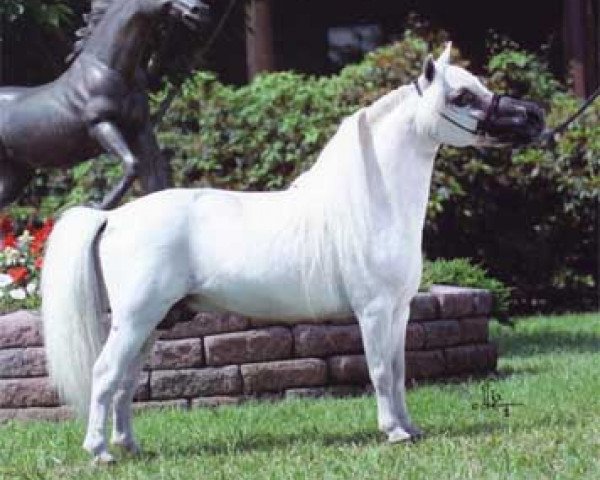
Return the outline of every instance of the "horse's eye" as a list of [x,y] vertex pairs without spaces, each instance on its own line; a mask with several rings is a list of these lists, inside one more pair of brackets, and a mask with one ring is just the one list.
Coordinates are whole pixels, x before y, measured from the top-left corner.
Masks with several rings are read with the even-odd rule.
[[473,103],[475,99],[475,95],[468,90],[462,90],[452,101],[453,104],[459,107],[464,107],[469,105]]

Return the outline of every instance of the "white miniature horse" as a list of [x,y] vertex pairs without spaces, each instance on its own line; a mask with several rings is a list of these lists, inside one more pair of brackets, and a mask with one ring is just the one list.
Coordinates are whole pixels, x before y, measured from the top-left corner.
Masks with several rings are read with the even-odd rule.
[[[494,145],[529,141],[541,134],[544,113],[533,104],[491,94],[471,73],[449,64],[450,44],[439,59],[427,58],[422,75],[411,85],[403,86],[344,120],[312,169],[297,179],[289,190],[271,193],[243,193],[206,189],[173,189],[146,196],[111,212],[76,207],[62,216],[49,240],[42,280],[44,330],[50,375],[63,397],[89,418],[84,447],[100,462],[114,461],[107,447],[105,428],[112,404],[114,411],[113,443],[133,452],[139,451],[131,430],[131,403],[140,369],[155,337],[154,330],[174,304],[185,298],[198,309],[235,311],[245,316],[276,319],[325,318],[355,314],[359,320],[369,371],[376,392],[379,427],[393,443],[421,434],[411,422],[405,402],[405,336],[410,302],[419,285],[421,272],[421,241],[434,158],[440,145]],[[109,303],[113,321],[106,343],[102,345],[101,316]]]

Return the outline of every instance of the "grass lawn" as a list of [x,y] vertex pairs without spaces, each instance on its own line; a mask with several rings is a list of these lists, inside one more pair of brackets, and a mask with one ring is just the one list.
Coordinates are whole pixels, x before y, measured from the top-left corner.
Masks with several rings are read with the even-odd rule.
[[499,377],[487,384],[506,401],[523,404],[511,409],[508,417],[496,409],[473,409],[472,404],[482,400],[483,381],[421,386],[409,392],[409,405],[414,419],[426,432],[426,438],[414,444],[387,445],[376,427],[375,400],[371,397],[335,400],[297,400],[271,404],[254,404],[210,410],[145,412],[136,419],[136,430],[146,452],[141,459],[125,458],[115,467],[94,468],[80,447],[84,428],[79,422],[26,424],[10,423],[0,427],[0,479],[387,479],[600,479],[600,314],[587,314],[523,320],[514,331],[494,325],[493,336],[500,345]]

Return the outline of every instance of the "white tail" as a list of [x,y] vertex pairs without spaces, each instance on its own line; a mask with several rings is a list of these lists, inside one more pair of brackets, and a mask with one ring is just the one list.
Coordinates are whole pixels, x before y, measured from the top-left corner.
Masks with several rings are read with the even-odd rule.
[[67,211],[53,229],[45,254],[41,280],[42,312],[46,355],[50,377],[63,399],[74,407],[81,416],[87,416],[91,391],[93,365],[101,349],[103,341],[101,320],[102,302],[94,248],[95,240],[100,230],[106,222],[107,217],[105,212],[79,207]]

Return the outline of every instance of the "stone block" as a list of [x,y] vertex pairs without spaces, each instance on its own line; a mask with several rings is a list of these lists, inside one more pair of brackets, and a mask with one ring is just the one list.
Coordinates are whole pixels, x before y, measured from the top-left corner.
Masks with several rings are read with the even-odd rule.
[[494,299],[493,295],[489,291],[478,289],[473,289],[473,303],[474,301],[473,314],[476,316],[484,316],[486,317],[490,315],[493,307]]
[[289,358],[292,352],[292,336],[289,329],[282,327],[270,327],[270,328],[251,330],[204,337],[204,341],[207,365],[216,366],[223,365],[247,363]]
[[234,395],[242,393],[242,383],[239,366],[225,366],[227,367],[179,370],[161,370],[151,372],[150,385],[151,399],[156,400],[186,398],[193,398],[203,396],[228,395]]
[[460,327],[460,344],[476,344],[487,343],[489,330],[489,320],[486,318],[464,318],[459,321]]
[[202,340],[199,338],[189,338],[177,340],[160,340],[156,342],[149,364],[150,368],[157,370],[162,369],[197,368],[204,366],[204,358]]
[[475,315],[475,307],[474,294],[477,290],[445,285],[435,285],[431,287],[430,292],[437,297],[440,307],[440,318],[444,319],[465,317]]
[[189,408],[189,400],[185,399],[177,399],[173,400],[153,401],[142,401],[133,403],[133,408],[134,412],[146,411],[146,410],[169,409],[178,409],[185,410]]
[[423,326],[421,323],[413,322],[409,322],[407,326],[406,337],[406,341],[405,350],[418,350],[423,348],[425,341],[425,331]]
[[20,310],[1,316],[0,317],[0,348],[13,348],[20,347],[43,346],[42,324],[39,315],[29,311],[24,310]]
[[251,394],[263,392],[279,392],[289,388],[319,386],[324,386],[327,382],[327,366],[325,361],[320,359],[299,359],[295,360],[288,360],[264,363],[257,363],[242,365],[241,370],[244,383],[244,393]]
[[410,305],[410,313],[409,318],[414,321],[427,320],[432,320],[438,318],[439,312],[439,304],[436,296],[430,293],[419,292],[413,298]]
[[362,340],[359,326],[357,325],[301,325],[294,327],[294,353],[296,357],[324,357],[339,354],[361,353],[363,350]]
[[57,407],[38,407],[24,408],[0,409],[0,423],[11,420],[26,421],[49,421],[56,422],[63,421],[75,418],[76,416],[72,409],[66,406],[61,406]]
[[238,315],[230,313],[223,314],[207,313],[202,312],[197,314],[192,320],[175,324],[171,329],[160,332],[160,339],[172,339],[191,338],[230,332],[245,330],[248,326],[248,320]]
[[328,359],[329,375],[330,381],[335,384],[358,385],[364,385],[368,384],[370,380],[367,363],[364,355],[345,355],[332,357]]
[[433,350],[429,351],[412,351],[406,352],[406,380],[417,379],[428,379],[440,377],[445,374],[445,359],[442,350]]
[[495,344],[486,344],[459,346],[445,349],[445,353],[447,364],[447,371],[448,375],[479,374],[495,371],[498,357],[497,348]]
[[59,406],[59,398],[57,392],[50,384],[48,379],[43,377],[31,378],[7,379],[0,380],[0,408],[17,408],[40,407],[50,407]]
[[461,336],[461,332],[460,325],[458,320],[440,320],[436,321],[422,322],[425,334],[425,340],[424,345],[425,349],[434,349],[439,347],[456,345],[460,342]]
[[245,398],[242,396],[212,396],[208,397],[199,397],[191,400],[191,408],[213,408],[223,406],[229,406],[238,405],[244,402]]
[[365,394],[366,390],[364,386],[352,385],[336,385],[334,386],[297,388],[285,390],[285,398],[289,399],[304,398],[338,398],[355,396],[359,396]]
[[44,349],[40,347],[32,347],[30,348],[15,348],[0,350],[0,378],[30,377],[47,376],[46,365],[46,361]]

